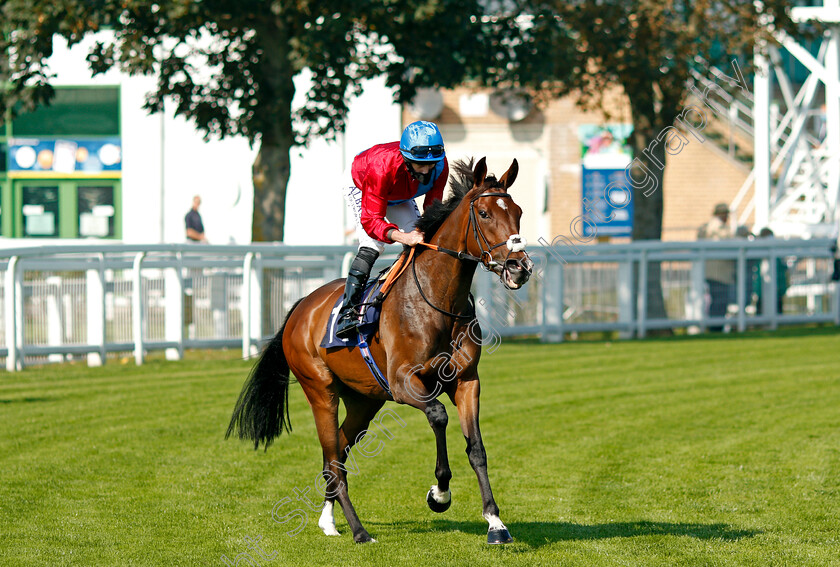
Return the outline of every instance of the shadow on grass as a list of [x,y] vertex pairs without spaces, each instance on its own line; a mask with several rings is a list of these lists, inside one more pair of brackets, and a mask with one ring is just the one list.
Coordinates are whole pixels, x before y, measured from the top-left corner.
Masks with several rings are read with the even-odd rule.
[[[737,529],[726,524],[674,523],[665,522],[637,521],[586,525],[566,522],[512,522],[507,524],[515,542],[524,543],[534,548],[561,541],[582,540],[594,540],[616,538],[628,538],[653,535],[690,537],[695,539],[710,540],[735,541],[760,535],[761,531]],[[421,526],[414,522],[405,522],[403,526],[409,533],[429,532],[434,530],[445,531],[459,531],[482,536],[487,533],[487,522],[462,522],[437,519]]]
[[45,397],[23,397],[25,398],[0,399],[0,404],[25,403],[37,402],[52,401],[57,398]]

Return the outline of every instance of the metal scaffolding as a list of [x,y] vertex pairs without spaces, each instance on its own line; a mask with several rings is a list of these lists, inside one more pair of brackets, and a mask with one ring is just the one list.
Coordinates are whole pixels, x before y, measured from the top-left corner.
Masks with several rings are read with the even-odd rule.
[[[822,6],[792,8],[792,17],[799,22],[819,22],[825,30],[820,40],[816,57],[795,39],[784,33],[778,33],[779,47],[768,47],[765,54],[757,53],[755,61],[757,69],[754,86],[754,201],[742,214],[743,219],[755,210],[755,227],[771,227],[778,236],[837,237],[840,224],[840,207],[837,200],[840,195],[840,0],[824,0]],[[801,86],[794,84],[781,64],[784,49],[808,70],[808,74]],[[781,95],[774,100],[774,89]]]

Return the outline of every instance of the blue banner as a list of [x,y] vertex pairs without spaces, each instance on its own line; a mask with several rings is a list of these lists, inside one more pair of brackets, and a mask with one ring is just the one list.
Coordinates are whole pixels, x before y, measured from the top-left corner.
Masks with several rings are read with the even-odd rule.
[[122,159],[121,139],[115,138],[90,140],[74,139],[50,139],[14,138],[9,140],[8,170],[11,177],[16,174],[43,174],[75,176],[87,176],[108,173],[117,173],[121,171]]
[[[632,191],[625,176],[625,169],[592,169],[582,166],[583,191],[583,214],[590,222],[583,225],[584,237],[605,236],[631,236],[632,232],[633,206]],[[610,187],[609,195],[605,194],[608,186]]]

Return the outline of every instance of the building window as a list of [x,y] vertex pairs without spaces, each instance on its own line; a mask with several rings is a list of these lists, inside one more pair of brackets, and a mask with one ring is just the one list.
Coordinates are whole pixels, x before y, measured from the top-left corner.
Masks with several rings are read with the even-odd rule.
[[23,204],[22,208],[23,218],[24,237],[57,237],[59,233],[59,213],[58,186],[24,186],[23,190]]
[[115,233],[115,221],[114,190],[113,186],[78,186],[78,237],[113,237]]

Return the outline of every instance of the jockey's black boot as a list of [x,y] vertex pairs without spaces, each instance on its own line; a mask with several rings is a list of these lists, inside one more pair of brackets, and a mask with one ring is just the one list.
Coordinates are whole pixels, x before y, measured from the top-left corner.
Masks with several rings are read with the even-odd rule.
[[339,313],[336,330],[336,335],[343,340],[352,337],[360,323],[358,309],[372,266],[379,254],[375,249],[363,247],[359,251],[350,268],[346,282],[343,302]]

